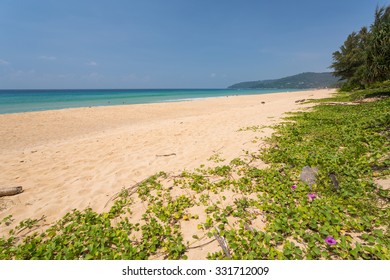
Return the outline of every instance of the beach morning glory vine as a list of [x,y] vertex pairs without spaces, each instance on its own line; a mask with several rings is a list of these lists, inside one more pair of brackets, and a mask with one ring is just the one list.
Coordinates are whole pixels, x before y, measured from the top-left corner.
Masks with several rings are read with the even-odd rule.
[[325,238],[325,241],[327,244],[333,246],[331,245],[336,245],[337,243],[337,241],[331,236],[327,236],[329,237]]

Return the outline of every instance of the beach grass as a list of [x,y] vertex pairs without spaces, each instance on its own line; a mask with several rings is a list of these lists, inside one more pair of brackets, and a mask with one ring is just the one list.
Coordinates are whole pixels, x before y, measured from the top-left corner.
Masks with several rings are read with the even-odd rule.
[[[122,191],[108,201],[112,206],[108,212],[98,213],[90,209],[72,211],[53,225],[45,226],[44,217],[40,220],[26,220],[0,239],[0,259],[193,259],[195,250],[202,248],[206,259],[390,259],[389,204],[389,190],[377,184],[376,179],[390,175],[390,106],[389,89],[373,89],[350,93],[340,93],[330,99],[322,100],[310,111],[290,113],[283,122],[273,127],[274,132],[261,150],[227,162],[217,155],[209,157],[216,167],[201,166],[197,169],[176,174],[159,173]],[[300,173],[305,166],[312,167],[318,170],[314,184],[309,186],[300,180]],[[243,133],[248,129],[256,132],[262,126],[252,126],[236,132]],[[12,216],[7,216],[1,223],[5,225],[12,221]],[[257,167],[261,161],[268,165],[264,168]]]

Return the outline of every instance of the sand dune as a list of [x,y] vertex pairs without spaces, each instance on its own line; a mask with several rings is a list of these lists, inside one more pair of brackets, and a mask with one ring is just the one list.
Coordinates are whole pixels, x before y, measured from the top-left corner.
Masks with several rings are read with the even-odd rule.
[[[73,109],[40,112],[0,115],[0,187],[23,186],[24,192],[16,196],[0,198],[0,219],[13,214],[14,224],[25,218],[39,218],[44,215],[49,223],[61,217],[70,210],[91,207],[97,211],[104,211],[107,202],[113,194],[159,171],[176,172],[186,169],[190,170],[202,164],[213,164],[207,159],[216,154],[228,160],[245,155],[243,150],[255,151],[262,143],[250,141],[260,134],[250,131],[237,132],[240,128],[257,125],[270,125],[280,120],[284,112],[298,110],[312,105],[295,104],[296,100],[311,98],[322,98],[331,95],[332,90],[308,91],[249,96],[237,96],[185,102]],[[264,129],[260,136],[269,136],[272,129]],[[1,225],[0,234],[7,232],[11,228]]]

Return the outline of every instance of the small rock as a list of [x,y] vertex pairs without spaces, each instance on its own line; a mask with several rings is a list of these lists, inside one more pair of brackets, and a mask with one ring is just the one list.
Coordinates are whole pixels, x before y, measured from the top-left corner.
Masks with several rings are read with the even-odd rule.
[[316,176],[318,172],[318,168],[314,167],[304,166],[301,172],[300,176],[300,180],[311,187],[316,181]]

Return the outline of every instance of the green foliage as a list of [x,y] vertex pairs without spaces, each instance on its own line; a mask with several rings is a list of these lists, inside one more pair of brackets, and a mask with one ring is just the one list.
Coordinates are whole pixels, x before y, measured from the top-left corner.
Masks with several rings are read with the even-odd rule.
[[[36,232],[23,238],[14,231],[11,231],[8,238],[0,238],[0,245],[2,249],[0,253],[0,259],[147,259],[161,251],[162,255],[169,259],[177,259],[184,258],[185,248],[181,234],[177,225],[169,226],[164,221],[173,221],[167,217],[174,213],[182,213],[183,209],[192,205],[188,197],[180,197],[175,200],[169,197],[168,205],[164,206],[167,210],[158,213],[159,219],[148,214],[142,219],[145,223],[141,226],[137,223],[131,223],[127,215],[131,214],[132,199],[129,198],[129,193],[125,191],[120,194],[118,199],[107,213],[98,214],[89,208],[83,211],[75,210],[67,214],[60,220],[48,229],[40,234]],[[161,187],[158,179],[164,177],[164,172],[147,179],[139,188],[141,198],[152,189]],[[35,225],[38,221],[29,219],[20,223],[16,228],[20,232]],[[155,204],[152,204],[147,213],[155,213]],[[140,232],[141,238],[135,238],[136,232]],[[161,201],[157,201],[157,205],[161,205]]]
[[341,88],[344,91],[368,87],[374,83],[390,80],[390,6],[377,8],[375,15],[375,20],[369,30],[364,26],[359,33],[353,32],[349,35],[339,51],[333,52],[333,62],[331,66],[334,70],[334,75],[345,81]]
[[273,80],[265,80],[245,82],[238,83],[231,86],[228,88],[237,89],[262,89],[260,88],[268,89],[272,88],[287,89],[299,89],[322,88],[331,87],[336,84],[337,80],[331,73],[319,73],[308,72],[295,75]]
[[[264,232],[242,227],[238,230],[231,230],[224,235],[231,250],[233,259],[390,259],[389,224],[389,209],[378,207],[377,203],[383,198],[389,201],[389,191],[382,197],[381,191],[371,180],[380,164],[382,174],[389,174],[389,162],[390,144],[388,132],[390,128],[389,98],[380,101],[351,106],[323,105],[316,107],[316,111],[293,114],[286,123],[277,126],[277,131],[269,141],[272,147],[263,151],[263,159],[275,166],[265,170],[247,169],[246,175],[256,180],[256,189],[262,192],[257,201],[257,207],[266,213],[268,223]],[[317,193],[318,198],[312,201],[308,200],[307,195],[309,188],[299,183],[294,191],[289,186],[296,182],[298,173],[304,165],[315,166],[319,169],[318,181],[313,191]],[[347,101],[384,94],[388,89],[365,91],[342,97]],[[328,176],[330,172],[337,174],[341,189],[335,190]],[[337,245],[328,245],[323,240],[328,236],[333,236],[337,241]],[[212,259],[223,259],[227,257],[221,252],[208,255]]]
[[364,86],[367,82],[366,52],[368,41],[367,28],[363,27],[358,34],[354,32],[349,35],[340,50],[333,53],[333,64],[330,66],[335,70],[334,74],[342,79],[347,81],[342,85],[342,90],[347,91]]
[[377,8],[375,15],[375,20],[371,27],[370,42],[369,46],[367,50],[367,66],[370,80],[373,82],[380,82],[390,80],[390,6],[386,6],[388,7]]

